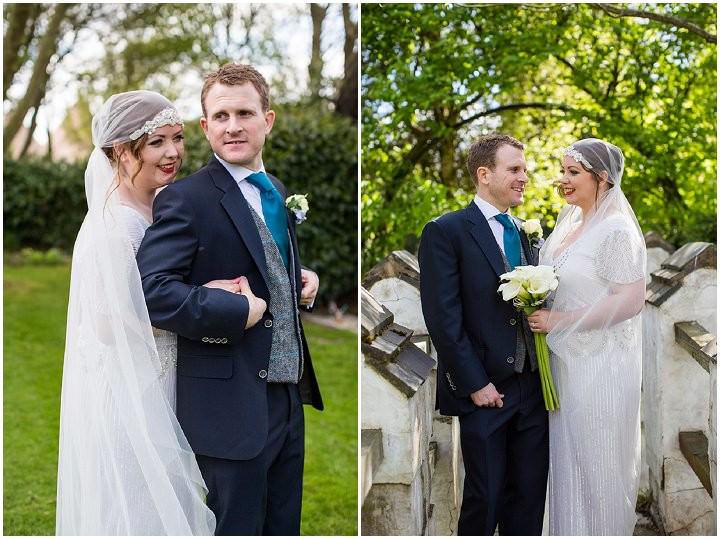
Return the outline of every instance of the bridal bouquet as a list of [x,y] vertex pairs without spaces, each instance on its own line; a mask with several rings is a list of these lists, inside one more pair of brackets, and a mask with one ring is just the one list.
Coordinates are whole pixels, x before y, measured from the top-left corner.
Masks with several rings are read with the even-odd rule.
[[[512,271],[500,276],[502,283],[498,289],[505,301],[512,300],[513,305],[528,316],[539,309],[545,301],[550,292],[557,288],[558,282],[553,267],[540,265],[538,266],[518,266]],[[550,356],[545,333],[534,333],[536,352],[545,406],[547,410],[555,410],[559,408],[559,401],[555,390],[549,363]]]

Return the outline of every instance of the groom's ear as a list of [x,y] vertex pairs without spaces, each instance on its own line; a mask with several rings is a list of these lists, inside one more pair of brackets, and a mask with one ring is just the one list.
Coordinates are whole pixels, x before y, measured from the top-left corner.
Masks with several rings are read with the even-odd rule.
[[476,169],[475,174],[476,187],[479,183],[483,184],[488,184],[487,175],[490,170],[486,167],[481,166]]
[[273,127],[275,119],[275,113],[273,110],[269,110],[265,112],[265,123],[266,121],[265,135],[268,135],[271,131]]
[[203,116],[201,116],[199,122],[201,128],[207,139],[208,129],[208,124],[207,119]]

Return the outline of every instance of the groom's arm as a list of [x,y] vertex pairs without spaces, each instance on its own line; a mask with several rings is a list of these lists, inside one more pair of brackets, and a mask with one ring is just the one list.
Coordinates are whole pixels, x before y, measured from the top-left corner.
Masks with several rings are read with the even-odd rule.
[[420,291],[423,314],[432,341],[447,370],[451,372],[456,387],[455,394],[459,397],[467,397],[476,391],[487,386],[490,382],[483,366],[483,358],[475,350],[464,328],[459,261],[452,242],[438,222],[432,221],[423,229],[418,256],[420,271]]
[[198,246],[197,222],[194,217],[192,208],[176,190],[164,189],[157,196],[153,205],[154,223],[148,228],[137,254],[137,260],[150,319],[154,326],[174,332],[187,338],[199,340],[204,337],[227,338],[229,343],[242,339],[249,314],[249,302],[247,297],[241,294],[234,294],[225,290],[186,284]]

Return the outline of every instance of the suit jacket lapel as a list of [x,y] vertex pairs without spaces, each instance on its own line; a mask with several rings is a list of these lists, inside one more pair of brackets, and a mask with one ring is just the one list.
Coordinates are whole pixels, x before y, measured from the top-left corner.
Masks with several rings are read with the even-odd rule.
[[240,235],[264,279],[268,283],[267,265],[263,245],[248,204],[234,179],[226,169],[212,156],[208,165],[208,170],[215,185],[225,193],[220,202]]
[[473,239],[479,246],[495,272],[499,276],[505,272],[502,254],[488,223],[485,217],[474,201],[465,210],[466,218],[469,223],[469,232]]

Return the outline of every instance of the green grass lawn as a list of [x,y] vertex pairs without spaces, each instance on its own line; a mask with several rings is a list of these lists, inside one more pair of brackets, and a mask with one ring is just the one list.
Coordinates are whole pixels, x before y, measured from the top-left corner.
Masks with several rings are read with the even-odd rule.
[[[69,270],[67,266],[6,266],[4,273],[4,535],[54,535],[59,400],[64,346]],[[302,528],[303,535],[357,535],[357,338],[355,333],[306,324],[306,330],[326,409],[322,412],[306,407],[306,457]]]

